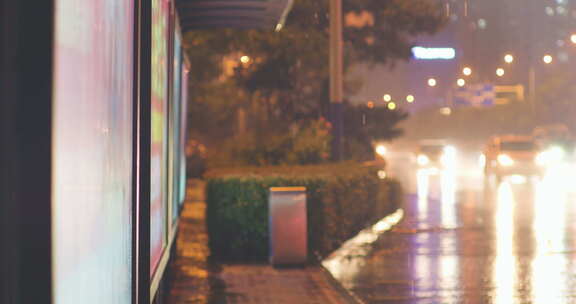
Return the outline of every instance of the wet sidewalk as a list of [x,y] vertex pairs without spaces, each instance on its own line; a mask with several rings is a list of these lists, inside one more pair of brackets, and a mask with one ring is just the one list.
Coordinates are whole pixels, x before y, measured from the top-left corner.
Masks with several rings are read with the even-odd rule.
[[320,266],[310,266],[303,268],[275,268],[265,264],[221,264],[209,261],[210,251],[208,247],[208,237],[205,224],[205,204],[203,196],[203,183],[197,180],[193,180],[188,183],[187,197],[182,214],[174,259],[169,267],[169,289],[166,295],[166,303],[170,304],[183,303],[196,303],[219,304],[229,303],[296,304],[343,304],[358,303]]

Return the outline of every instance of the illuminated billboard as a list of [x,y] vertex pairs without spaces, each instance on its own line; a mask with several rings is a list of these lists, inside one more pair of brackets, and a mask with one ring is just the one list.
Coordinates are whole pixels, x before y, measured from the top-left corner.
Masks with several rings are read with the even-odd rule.
[[151,275],[153,275],[160,259],[166,243],[167,213],[167,174],[166,170],[167,150],[166,134],[167,130],[168,64],[168,38],[168,2],[161,0],[152,0],[152,47],[151,51],[152,61],[152,77],[151,82],[152,86],[151,134],[151,164],[150,223]]
[[455,58],[456,52],[454,48],[441,48],[425,47],[417,46],[412,48],[412,52],[415,59],[424,60],[450,60]]
[[[133,92],[134,49],[133,40],[134,16],[133,1],[102,0],[98,1],[70,0],[56,0],[54,49],[53,102],[54,116],[52,130],[53,137],[52,184],[52,239],[53,299],[44,299],[49,303],[132,303],[132,234],[134,222],[132,218]],[[34,292],[34,287],[30,286],[30,292]]]

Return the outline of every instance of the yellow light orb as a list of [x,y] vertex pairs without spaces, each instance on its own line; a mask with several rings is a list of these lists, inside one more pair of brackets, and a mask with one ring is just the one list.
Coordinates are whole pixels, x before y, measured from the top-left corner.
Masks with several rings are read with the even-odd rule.
[[389,102],[387,106],[389,110],[395,110],[397,107],[395,103],[393,102]]
[[409,103],[413,103],[415,100],[414,96],[413,95],[409,95],[406,97],[406,101]]
[[241,62],[246,64],[247,63],[250,61],[250,57],[245,55],[243,56],[241,56],[240,60]]
[[496,75],[500,77],[501,77],[505,74],[505,70],[502,68],[498,68],[496,71]]
[[434,87],[438,84],[437,83],[436,79],[432,78],[431,78],[429,79],[428,80],[428,84],[430,87]]
[[391,95],[387,94],[386,94],[384,95],[383,96],[383,100],[386,102],[390,102],[392,98],[391,99]]
[[552,63],[553,59],[554,58],[550,55],[544,55],[542,59],[545,64],[549,64]]
[[512,63],[514,60],[514,56],[510,54],[506,54],[504,57],[504,61],[507,63]]
[[472,73],[472,69],[469,67],[464,67],[462,71],[463,74],[467,76],[470,76]]
[[576,34],[572,34],[570,38],[571,42],[574,44],[576,44]]
[[456,81],[456,82],[459,87],[463,87],[466,83],[467,82],[463,79],[461,78]]
[[443,115],[448,116],[452,114],[452,109],[449,107],[444,107],[440,109],[440,113]]
[[377,145],[375,150],[377,154],[383,157],[384,157],[387,151],[386,147],[384,145],[380,144],[378,145]]

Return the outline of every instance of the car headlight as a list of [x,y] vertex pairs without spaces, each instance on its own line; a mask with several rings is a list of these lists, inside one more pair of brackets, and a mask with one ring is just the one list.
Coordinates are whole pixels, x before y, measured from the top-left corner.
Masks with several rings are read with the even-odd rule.
[[538,165],[546,165],[562,161],[564,158],[566,153],[565,152],[561,147],[553,147],[537,155],[535,160]]
[[514,160],[509,156],[505,154],[500,154],[497,159],[499,164],[503,166],[510,166],[514,165]]
[[545,165],[549,163],[548,158],[547,152],[540,152],[542,153],[538,153],[535,159],[535,161],[537,165]]
[[421,154],[417,156],[417,163],[422,166],[424,166],[430,163],[430,160],[428,156]]
[[440,160],[442,165],[447,166],[451,166],[455,165],[456,159],[456,149],[452,146],[446,146],[443,150],[442,156],[441,156]]
[[481,154],[478,159],[478,164],[479,162],[480,167],[485,167],[486,163],[486,156],[485,154]]
[[456,156],[456,152],[457,152],[455,147],[453,146],[445,146],[443,150],[444,153],[442,154],[449,156],[447,157],[452,157]]

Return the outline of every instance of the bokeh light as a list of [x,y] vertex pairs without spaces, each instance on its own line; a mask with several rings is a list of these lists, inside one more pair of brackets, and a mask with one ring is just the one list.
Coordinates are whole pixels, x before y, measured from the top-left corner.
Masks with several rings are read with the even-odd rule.
[[240,61],[245,64],[249,62],[250,62],[250,57],[246,55],[242,56],[241,55]]

